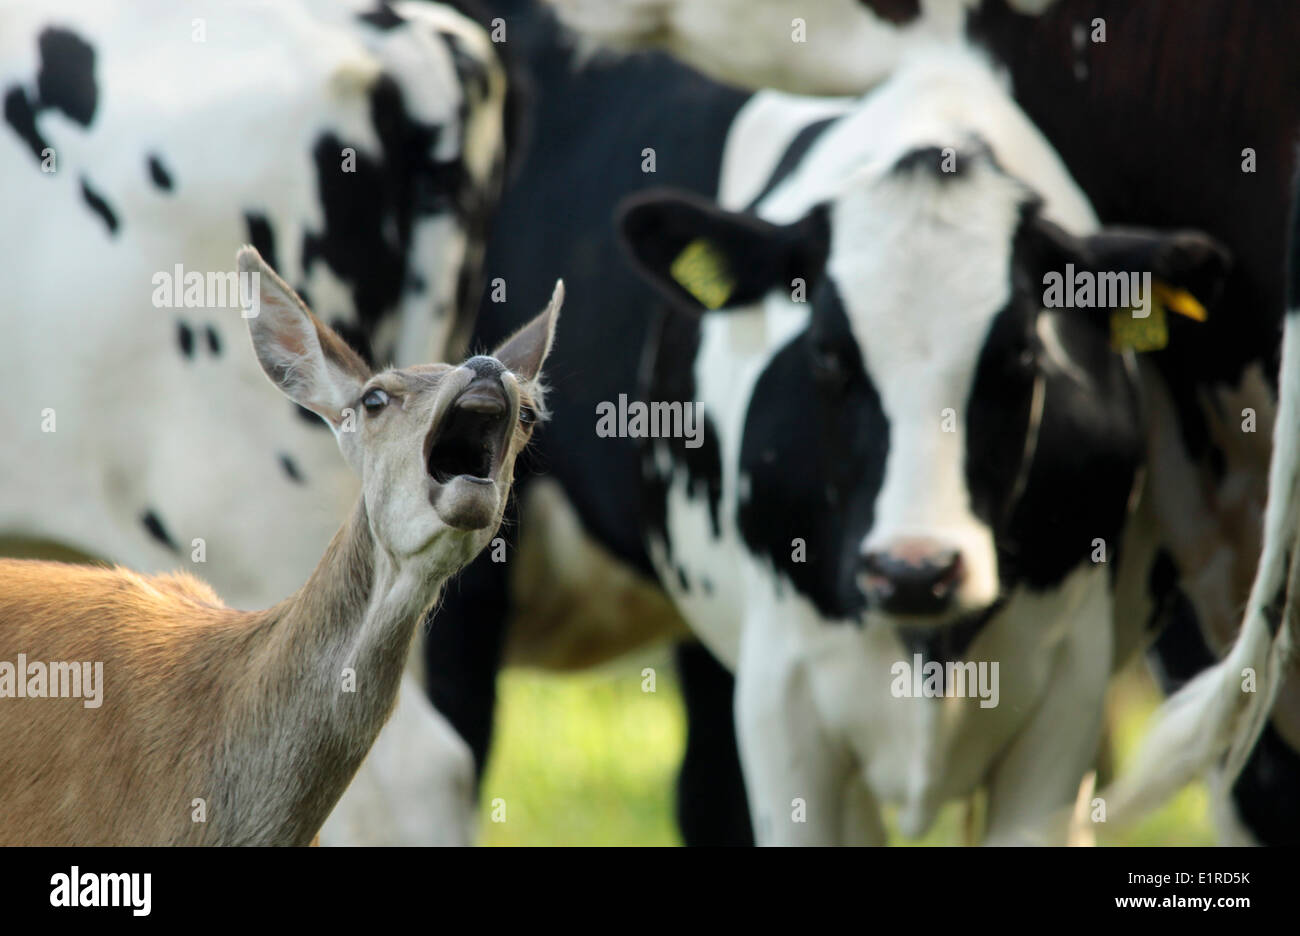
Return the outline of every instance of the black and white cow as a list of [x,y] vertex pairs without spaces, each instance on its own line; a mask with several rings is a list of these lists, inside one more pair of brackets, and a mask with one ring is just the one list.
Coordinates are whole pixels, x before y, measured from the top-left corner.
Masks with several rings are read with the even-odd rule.
[[[697,634],[736,674],[736,725],[758,840],[794,844],[882,841],[881,804],[897,804],[903,834],[924,835],[943,803],[988,788],[987,840],[1022,841],[1072,798],[1096,753],[1108,676],[1135,645],[1131,618],[1112,628],[1114,591],[1125,587],[1123,529],[1143,490],[1143,393],[1136,362],[1112,349],[1111,316],[1127,310],[1099,297],[1098,307],[1044,310],[1044,277],[1072,270],[1097,278],[1138,273],[1211,301],[1227,268],[1226,253],[1199,233],[1097,228],[1092,212],[1052,150],[977,56],[955,49],[911,59],[858,104],[760,94],[741,111],[729,135],[718,204],[651,193],[632,202],[622,223],[635,259],[677,304],[708,311],[698,323],[667,317],[643,399],[703,402],[706,441],[693,453],[679,440],[657,441],[648,454],[652,549],[661,578]],[[683,253],[708,244],[729,296],[702,304],[675,271]],[[954,664],[984,682],[965,699],[911,697],[931,664]]]
[[[738,464],[709,444],[679,451],[698,510],[672,515],[657,473],[644,485],[636,440],[594,437],[593,416],[621,394],[643,399],[638,380],[648,334],[641,314],[653,301],[620,267],[611,243],[611,210],[621,196],[667,182],[709,198],[728,186],[750,186],[756,200],[770,171],[773,198],[783,177],[794,172],[832,118],[852,108],[851,103],[747,97],[706,82],[654,54],[574,69],[569,52],[557,44],[553,24],[534,10],[508,6],[515,49],[532,67],[536,98],[535,122],[549,129],[526,159],[519,185],[508,194],[489,251],[488,274],[509,279],[509,301],[485,306],[478,342],[485,346],[510,327],[544,282],[521,272],[548,269],[562,273],[571,287],[570,322],[578,321],[553,370],[555,416],[539,437],[536,462],[545,474],[520,483],[521,538],[509,564],[481,561],[467,571],[438,614],[439,641],[429,645],[432,697],[483,758],[490,732],[491,710],[485,691],[502,659],[567,665],[630,646],[649,616],[670,630],[673,616],[648,596],[664,581],[697,625],[691,606],[743,608],[751,586],[736,569],[767,570],[769,589],[786,579],[762,554],[742,560],[749,548],[731,526],[730,542],[713,542],[714,512],[701,506],[718,498],[716,524],[739,523],[721,507],[724,475]],[[749,834],[742,790],[727,798],[708,795],[691,777],[726,775],[734,753],[728,692],[715,664],[695,650],[682,653],[687,706],[693,713],[678,811],[689,841],[737,841]],[[839,620],[853,601],[854,580],[843,564],[790,562],[791,543],[784,554],[794,580],[810,588],[848,589],[809,611],[820,621]],[[711,572],[650,558],[672,518],[687,526],[668,540],[689,539],[720,565]],[[1079,498],[1067,499],[1064,510],[1076,510],[1097,528],[1087,542],[1090,559],[1096,538],[1117,537],[1132,480],[1109,491],[1114,517],[1078,509]],[[565,622],[597,620],[596,636],[579,626],[568,657],[544,656],[532,635],[539,629],[552,639]],[[699,343],[680,324],[664,327],[662,361],[693,359]],[[1107,461],[1108,446],[1130,446],[1125,457],[1134,462],[1142,457],[1138,422],[1127,439],[1097,441],[1098,459],[1120,479],[1125,472]],[[1020,560],[1030,581],[1070,563],[1055,550],[1029,550],[1038,563]],[[728,371],[714,386],[732,408],[748,406],[747,384]],[[798,472],[808,464],[771,445],[755,456]],[[1066,319],[1060,327],[1078,344],[1095,335],[1099,325]],[[795,512],[780,501],[748,514],[778,525]],[[999,587],[986,538],[982,564],[977,580]],[[819,501],[798,538],[810,543],[816,518],[836,515]],[[918,791],[914,822],[923,824],[933,792]],[[624,613],[623,631],[616,636],[603,606]],[[543,520],[559,503],[571,512],[561,523]],[[1092,216],[1076,191],[1075,221]],[[788,115],[779,116],[787,106],[805,118],[806,130]],[[646,147],[658,158],[654,174],[646,171]],[[1058,801],[1065,782],[1038,795]],[[1117,404],[1110,409],[1122,429],[1126,410]],[[1096,596],[1097,588],[1077,583],[1073,592]],[[603,172],[590,172],[592,153],[602,159]],[[1207,248],[1208,265],[1217,269],[1219,254]],[[1083,567],[1078,575],[1095,581],[1097,570]],[[993,550],[999,569],[1016,569]],[[790,587],[785,602],[798,602],[799,589]],[[677,385],[697,378],[678,369]],[[555,555],[569,557],[562,566],[544,560]],[[825,485],[814,484],[813,498],[825,496]],[[549,541],[549,549],[529,543],[536,536]],[[840,576],[830,583],[815,580],[816,574]],[[1136,636],[1124,634],[1126,646],[1136,645]],[[584,576],[573,567],[600,570]],[[997,476],[996,460],[984,469]],[[672,388],[672,375],[657,376]]]
[[[810,94],[857,94],[884,79],[903,57],[919,45],[959,34],[968,8],[979,5],[980,0],[805,0],[794,6],[782,0],[549,0],[560,19],[596,48],[627,52],[662,50],[719,81],[755,89],[770,88]],[[1023,13],[1039,13],[1055,0],[1007,0],[1010,9]]]
[[[263,608],[293,591],[313,567],[356,494],[356,480],[340,467],[325,423],[284,403],[258,372],[251,355],[228,352],[244,332],[237,289],[223,278],[240,243],[252,243],[367,360],[398,364],[443,358],[466,339],[477,302],[485,226],[503,180],[506,80],[502,63],[485,30],[449,5],[346,0],[177,4],[166,2],[38,2],[6,4],[0,47],[0,205],[0,266],[6,286],[0,493],[0,537],[51,541],[149,572],[202,561],[201,574],[231,605]],[[362,775],[371,790],[410,788],[404,816],[394,815],[375,794],[333,827],[335,841],[465,841],[473,819],[470,751],[412,685],[406,687],[394,720]]]
[[[1016,99],[1054,145],[1103,220],[1161,226],[1195,226],[1229,246],[1237,261],[1229,275],[1225,312],[1165,350],[1151,355],[1149,468],[1158,479],[1147,502],[1149,573],[1127,607],[1149,620],[1159,670],[1171,691],[1222,657],[1233,644],[1243,606],[1257,577],[1275,410],[1288,205],[1300,117],[1300,21],[1283,6],[1240,4],[1217,0],[1185,6],[1144,0],[815,0],[793,11],[762,2],[740,11],[728,0],[692,4],[552,0],[562,16],[597,42],[621,48],[666,48],[687,62],[744,86],[833,93],[858,92],[877,82],[911,50],[942,37],[986,46],[1006,69]],[[1300,834],[1300,815],[1287,792],[1300,776],[1300,689],[1294,678],[1280,689],[1277,707],[1218,824],[1227,840],[1294,842]],[[796,12],[803,35],[792,34]]]

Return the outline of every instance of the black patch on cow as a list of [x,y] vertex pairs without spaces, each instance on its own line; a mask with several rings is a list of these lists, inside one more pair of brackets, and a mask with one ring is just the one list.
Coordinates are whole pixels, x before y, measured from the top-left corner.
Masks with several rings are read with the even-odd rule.
[[1034,326],[1037,311],[1014,298],[993,319],[980,352],[966,408],[967,427],[966,478],[971,497],[972,513],[996,531],[1006,526],[1013,488],[1023,468],[1035,380],[1038,375],[1038,346]]
[[1297,177],[1292,187],[1292,199],[1289,232],[1289,247],[1287,255],[1288,271],[1287,300],[1287,312],[1292,315],[1300,314],[1300,166],[1297,166]]
[[6,92],[4,102],[4,119],[25,143],[39,161],[43,158],[43,152],[50,145],[40,134],[36,126],[36,109],[22,87],[14,86]]
[[808,124],[799,131],[786,149],[758,195],[751,200],[749,208],[752,210],[783,182],[804,159],[811,148],[828,128],[838,121],[838,117],[829,117]]
[[40,60],[35,93],[31,96],[20,86],[12,86],[5,92],[4,107],[5,120],[21,138],[39,161],[49,144],[37,128],[37,117],[42,110],[56,109],[83,127],[88,127],[94,115],[97,101],[97,89],[94,78],[94,49],[74,33],[61,28],[46,28],[37,38]]
[[141,515],[141,522],[150,535],[164,547],[177,554],[181,552],[180,546],[174,541],[157,514],[152,510],[148,510]]
[[[1187,322],[1181,334],[1173,334],[1181,317],[1173,317],[1169,347],[1148,356],[1168,382],[1179,411],[1179,427],[1191,456],[1197,459],[1207,436],[1200,404],[1205,386],[1237,384],[1244,369],[1258,361],[1269,374],[1285,302],[1288,218],[1296,140],[1300,131],[1300,81],[1295,50],[1300,44],[1300,21],[1287,9],[1245,4],[1135,4],[1117,0],[1054,4],[1040,16],[1024,16],[1004,2],[984,2],[968,13],[967,33],[1007,69],[1017,102],[1058,152],[1103,222],[1163,229],[1196,228],[1208,233],[1227,246],[1236,259],[1223,292],[1223,300],[1203,324]],[[1107,43],[1075,48],[1077,23],[1102,15],[1108,24]],[[1240,172],[1244,145],[1257,150],[1257,172]],[[1083,54],[1092,61],[1085,81],[1075,73]],[[1211,47],[1217,50],[1213,61],[1204,54]],[[1082,17],[1080,6],[1095,10]],[[1226,84],[1223,75],[1239,76]]]
[[294,482],[300,484],[304,484],[305,480],[293,459],[289,455],[281,453],[279,457],[280,464],[286,475]]
[[897,26],[913,21],[920,16],[920,0],[858,0],[865,6],[878,17]]
[[[864,608],[865,597],[856,582],[859,544],[873,523],[875,500],[882,485],[890,428],[877,391],[865,369],[837,286],[825,277],[813,289],[810,326],[777,352],[756,382],[745,420],[738,473],[749,480],[749,496],[740,500],[737,513],[739,531],[751,552],[764,557],[829,619],[855,618]],[[806,546],[805,562],[793,558],[793,540],[802,539]]]
[[278,259],[276,254],[274,233],[268,218],[260,213],[250,212],[245,212],[244,217],[250,243],[273,269],[279,269]]
[[194,337],[192,329],[185,322],[181,321],[177,323],[177,341],[182,354],[187,358],[192,358],[194,349]]
[[677,786],[676,817],[687,844],[707,846],[748,846],[754,844],[748,803],[734,730],[734,676],[699,643],[687,642],[677,646],[675,657],[688,724],[685,749]]
[[393,10],[385,0],[380,0],[375,10],[356,15],[358,19],[378,29],[386,31],[402,26],[406,21],[398,15]]
[[1300,845],[1300,798],[1295,795],[1300,786],[1300,753],[1291,747],[1270,721],[1266,724],[1256,745],[1233,787],[1232,796],[1239,820],[1262,845]]
[[37,78],[37,89],[41,108],[55,108],[84,127],[89,126],[93,118],[97,102],[97,88],[94,76],[95,53],[93,48],[73,32],[59,28],[47,28],[39,35],[38,41],[41,63]]
[[1159,600],[1158,614],[1153,617],[1162,628],[1151,650],[1152,668],[1163,691],[1167,694],[1174,693],[1203,670],[1216,663],[1217,659],[1204,637],[1194,607],[1180,588],[1170,592],[1165,592]]
[[81,177],[81,191],[83,199],[89,207],[93,211],[101,218],[111,235],[116,233],[119,223],[115,213],[104,198],[90,186],[86,178]]
[[[398,304],[405,281],[412,227],[415,217],[453,212],[464,225],[487,211],[484,196],[471,183],[460,159],[440,163],[433,156],[442,128],[416,121],[407,113],[400,88],[390,76],[383,76],[370,92],[371,119],[381,144],[381,157],[377,160],[364,148],[326,133],[312,149],[325,224],[319,232],[307,231],[303,241],[303,273],[308,273],[315,262],[323,261],[349,287],[367,348],[380,318]],[[356,152],[354,171],[342,172],[342,151],[347,146]]]
[[330,322],[330,327],[367,362],[372,362],[374,357],[372,347],[368,336],[361,328],[341,318],[335,317]]
[[209,352],[213,355],[218,357],[221,352],[221,344],[219,336],[217,332],[213,326],[208,325],[205,330]]
[[937,662],[942,664],[964,661],[971,644],[989,622],[1002,608],[1002,604],[998,602],[978,613],[969,615],[939,627],[898,628],[897,633],[909,654],[920,654],[925,662]]
[[[1027,206],[1013,244],[1011,298],[992,323],[980,356],[967,407],[966,475],[974,514],[994,529],[1003,588],[1022,583],[1037,589],[1053,587],[1092,556],[1094,539],[1103,539],[1109,546],[1119,541],[1136,471],[1144,450],[1137,392],[1119,356],[1110,349],[1107,332],[1088,316],[1053,312],[1058,336],[1089,384],[1082,386],[1051,364],[1042,351],[1036,328],[1041,300],[1041,272],[1033,232],[1033,209]],[[1044,382],[1044,404],[1037,440],[1018,500],[1010,502],[1024,457],[1034,380],[1040,375]]]
[[1152,610],[1146,626],[1149,631],[1162,632],[1172,622],[1190,620],[1196,627],[1197,616],[1189,598],[1180,586],[1181,575],[1169,551],[1163,548],[1157,552],[1148,576],[1148,590],[1152,603]]
[[174,187],[172,176],[164,166],[157,155],[150,155],[148,161],[148,168],[151,181],[158,188],[164,191],[172,191]]
[[[903,154],[890,169],[890,173],[898,175],[917,172],[942,181],[960,178],[967,174],[967,161],[972,157],[968,154],[959,154],[947,152],[945,148],[934,146],[916,147]],[[953,171],[945,171],[944,164],[951,158]]]
[[[663,545],[670,559],[673,552],[667,526],[667,495],[677,471],[685,471],[689,499],[704,498],[708,510],[712,535],[717,539],[721,534],[721,455],[716,428],[706,410],[701,430],[701,446],[688,449],[685,439],[645,439],[641,444],[645,502],[644,511],[646,532]],[[696,392],[692,363],[698,351],[700,335],[699,319],[674,312],[661,311],[651,334],[655,349],[648,382],[643,395],[646,401],[681,402],[684,407],[694,404]],[[674,467],[666,476],[660,471],[655,452],[660,446],[668,451]],[[683,589],[687,588],[684,573],[678,568]]]

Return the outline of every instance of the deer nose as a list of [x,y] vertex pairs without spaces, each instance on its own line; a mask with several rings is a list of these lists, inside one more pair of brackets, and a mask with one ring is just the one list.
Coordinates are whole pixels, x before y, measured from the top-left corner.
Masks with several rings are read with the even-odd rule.
[[452,405],[454,409],[494,416],[504,415],[508,410],[509,406],[501,376],[505,371],[504,367],[494,359],[483,357],[475,357],[466,362],[465,367],[471,370],[475,376],[456,398]]
[[965,577],[965,567],[959,550],[931,540],[916,538],[895,541],[884,548],[867,552],[860,559],[859,583],[872,606],[887,613],[913,615],[933,615],[946,610],[951,604]]
[[471,370],[480,378],[499,378],[506,369],[502,363],[493,357],[482,355],[477,355],[466,360],[463,366]]

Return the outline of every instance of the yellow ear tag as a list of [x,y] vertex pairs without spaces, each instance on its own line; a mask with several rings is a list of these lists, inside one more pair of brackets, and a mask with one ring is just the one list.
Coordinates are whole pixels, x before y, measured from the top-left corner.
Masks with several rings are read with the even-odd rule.
[[1206,309],[1194,296],[1185,290],[1154,280],[1152,287],[1150,315],[1145,318],[1134,318],[1132,308],[1113,311],[1111,317],[1111,347],[1117,351],[1131,349],[1139,352],[1160,350],[1167,346],[1169,338],[1166,309],[1197,322],[1205,322],[1208,317]]
[[1153,292],[1157,300],[1171,311],[1182,315],[1197,322],[1205,322],[1208,317],[1206,309],[1193,295],[1186,291],[1169,285],[1159,281],[1153,281]]
[[1164,306],[1158,291],[1153,288],[1149,315],[1142,318],[1133,317],[1134,308],[1116,309],[1112,311],[1110,321],[1110,341],[1112,349],[1116,351],[1132,350],[1142,352],[1161,350],[1168,345],[1168,330]]
[[669,272],[673,279],[708,309],[717,309],[724,305],[734,290],[736,283],[729,273],[725,257],[713,243],[703,238],[698,238],[687,245],[672,263]]

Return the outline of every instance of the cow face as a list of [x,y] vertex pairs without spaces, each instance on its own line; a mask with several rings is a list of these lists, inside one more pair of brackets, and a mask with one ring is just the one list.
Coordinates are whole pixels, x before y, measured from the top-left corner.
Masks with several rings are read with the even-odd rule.
[[[1049,588],[1082,562],[1111,558],[1134,483],[1142,446],[1139,405],[1129,362],[1111,348],[1111,307],[1044,309],[1044,276],[1052,271],[1149,272],[1158,280],[1212,299],[1227,264],[1222,250],[1201,235],[1109,230],[1084,238],[1071,237],[1043,217],[1034,193],[1001,170],[986,150],[959,161],[960,173],[940,172],[941,150],[910,151],[884,173],[862,174],[793,223],[776,224],[683,195],[649,193],[628,204],[621,223],[637,266],[682,309],[761,315],[769,324],[797,317],[802,327],[767,329],[789,337],[768,346],[745,413],[739,451],[736,527],[750,550],[764,557],[828,618],[860,618],[869,613],[902,623],[981,619],[1016,585]],[[658,367],[689,367],[687,361],[659,362]]]

